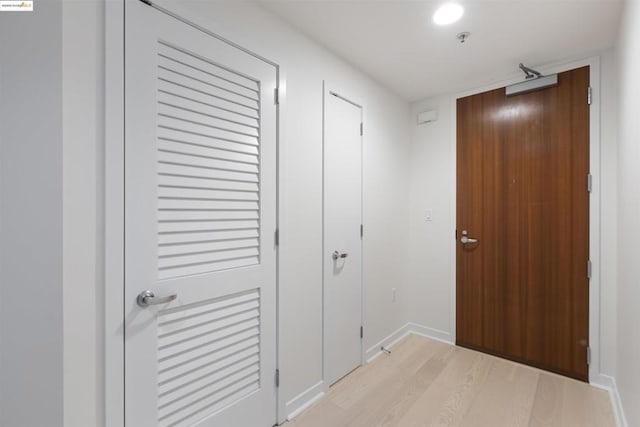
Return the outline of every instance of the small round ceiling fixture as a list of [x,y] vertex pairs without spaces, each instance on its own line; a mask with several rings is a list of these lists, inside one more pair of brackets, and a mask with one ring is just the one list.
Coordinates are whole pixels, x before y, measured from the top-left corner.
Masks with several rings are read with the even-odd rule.
[[433,16],[433,21],[438,25],[447,25],[455,22],[459,20],[462,16],[464,12],[464,8],[460,5],[456,3],[446,3],[439,7],[436,11]]

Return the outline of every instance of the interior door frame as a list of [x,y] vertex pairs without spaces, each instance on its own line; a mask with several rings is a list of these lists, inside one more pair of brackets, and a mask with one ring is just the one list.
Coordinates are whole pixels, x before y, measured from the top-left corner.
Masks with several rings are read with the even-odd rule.
[[[125,83],[124,78],[125,70],[124,57],[125,2],[137,0],[104,1],[105,54],[104,59],[105,98],[104,205],[104,317],[102,343],[104,369],[103,374],[104,392],[98,391],[98,398],[103,400],[105,425],[124,427],[125,411],[125,399],[124,294],[124,257],[125,229],[124,216],[125,124]],[[283,149],[283,130],[286,114],[286,72],[281,65],[278,52],[266,45],[258,46],[245,40],[241,33],[231,31],[218,22],[214,22],[170,0],[152,0],[153,5],[179,16],[182,20],[239,49],[275,67],[279,101],[276,110],[276,217],[278,234],[282,235],[282,220],[283,204],[281,194],[281,175],[284,156]],[[278,244],[276,251],[276,370],[282,367],[279,340],[281,333],[280,275],[283,267]],[[286,418],[284,397],[279,386],[276,390],[276,419],[279,423]],[[266,56],[255,52],[264,52]]]
[[[337,86],[323,79],[322,137],[322,150],[323,154],[322,165],[322,253],[321,261],[322,269],[322,379],[324,393],[328,390],[330,385],[327,377],[328,367],[327,356],[326,311],[327,305],[325,287],[326,283],[325,272],[325,259],[328,255],[328,249],[325,244],[325,165],[324,161],[325,143],[325,132],[326,124],[325,115],[327,105],[326,101],[329,96],[336,96],[342,100],[360,108],[361,114],[361,123],[364,124],[365,116],[365,110],[364,105],[360,100],[349,95],[343,95],[349,92],[343,91]],[[360,240],[361,253],[360,292],[361,326],[364,327],[364,313],[365,309],[364,288],[364,235]],[[361,224],[364,224],[364,164],[363,160],[364,154],[364,131],[360,137],[361,145],[360,153],[361,173],[360,200],[361,206]],[[365,364],[364,338],[360,338],[360,367]]]
[[[601,272],[600,259],[601,241],[600,237],[601,177],[600,163],[601,155],[601,139],[600,135],[601,121],[601,63],[600,56],[593,56],[584,59],[536,67],[542,74],[550,74],[559,73],[586,66],[590,66],[590,87],[592,88],[589,120],[590,172],[592,176],[592,187],[589,200],[589,258],[592,265],[589,286],[589,344],[591,351],[588,370],[589,384],[598,385],[607,388],[609,381],[600,373],[600,276]],[[457,207],[456,203],[457,185],[457,155],[455,142],[457,138],[457,118],[456,105],[458,99],[500,88],[523,81],[522,75],[483,87],[458,93],[454,96],[450,107],[453,119],[451,125],[452,143],[450,149],[452,162],[450,183],[452,196],[451,205],[451,235],[455,236]],[[452,341],[456,342],[456,288],[457,284],[456,269],[457,262],[456,249],[456,240],[453,236],[450,252],[453,259],[451,277],[452,277],[451,288],[450,324]],[[585,90],[585,103],[587,99],[587,94]],[[585,178],[585,192],[587,183]]]

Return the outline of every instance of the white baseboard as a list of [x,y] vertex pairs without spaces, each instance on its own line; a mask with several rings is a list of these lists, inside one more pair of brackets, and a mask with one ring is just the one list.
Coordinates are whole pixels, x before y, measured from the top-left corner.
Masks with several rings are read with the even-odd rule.
[[324,381],[321,380],[289,401],[285,403],[285,413],[288,414],[286,418],[288,420],[292,419],[308,408],[324,396],[325,392],[325,388]]
[[455,345],[453,337],[449,332],[438,330],[414,323],[408,323],[409,329],[411,333],[442,342],[448,344]]
[[599,374],[593,378],[590,378],[590,384],[595,387],[608,391],[616,424],[619,427],[628,427],[628,425],[615,379],[616,378],[603,374]]
[[388,349],[392,347],[410,333],[409,326],[409,322],[403,326],[378,342],[367,350],[365,356],[365,360],[367,364],[375,360],[378,356],[382,354],[381,347]]
[[365,359],[367,364],[376,359],[381,353],[381,346],[388,350],[409,334],[413,334],[421,336],[448,344],[454,344],[453,336],[450,333],[431,328],[411,322],[408,323],[381,340],[366,351]]

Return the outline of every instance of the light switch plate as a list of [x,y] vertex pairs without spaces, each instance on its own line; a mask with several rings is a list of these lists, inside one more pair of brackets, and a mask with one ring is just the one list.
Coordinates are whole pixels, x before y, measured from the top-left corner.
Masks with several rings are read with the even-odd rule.
[[424,215],[425,221],[430,222],[433,220],[433,213],[431,209],[427,209],[429,210],[425,210],[425,217]]

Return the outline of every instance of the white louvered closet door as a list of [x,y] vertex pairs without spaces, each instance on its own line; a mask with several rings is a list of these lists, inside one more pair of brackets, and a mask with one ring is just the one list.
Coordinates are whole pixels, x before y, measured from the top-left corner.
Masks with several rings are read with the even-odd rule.
[[[126,427],[167,426],[270,426],[275,423],[276,313],[276,251],[274,237],[276,222],[276,108],[274,104],[275,67],[139,0],[126,1],[125,28],[125,417]],[[149,290],[156,296],[145,301],[155,303],[176,294],[176,300],[141,307],[137,301],[139,293]]]

